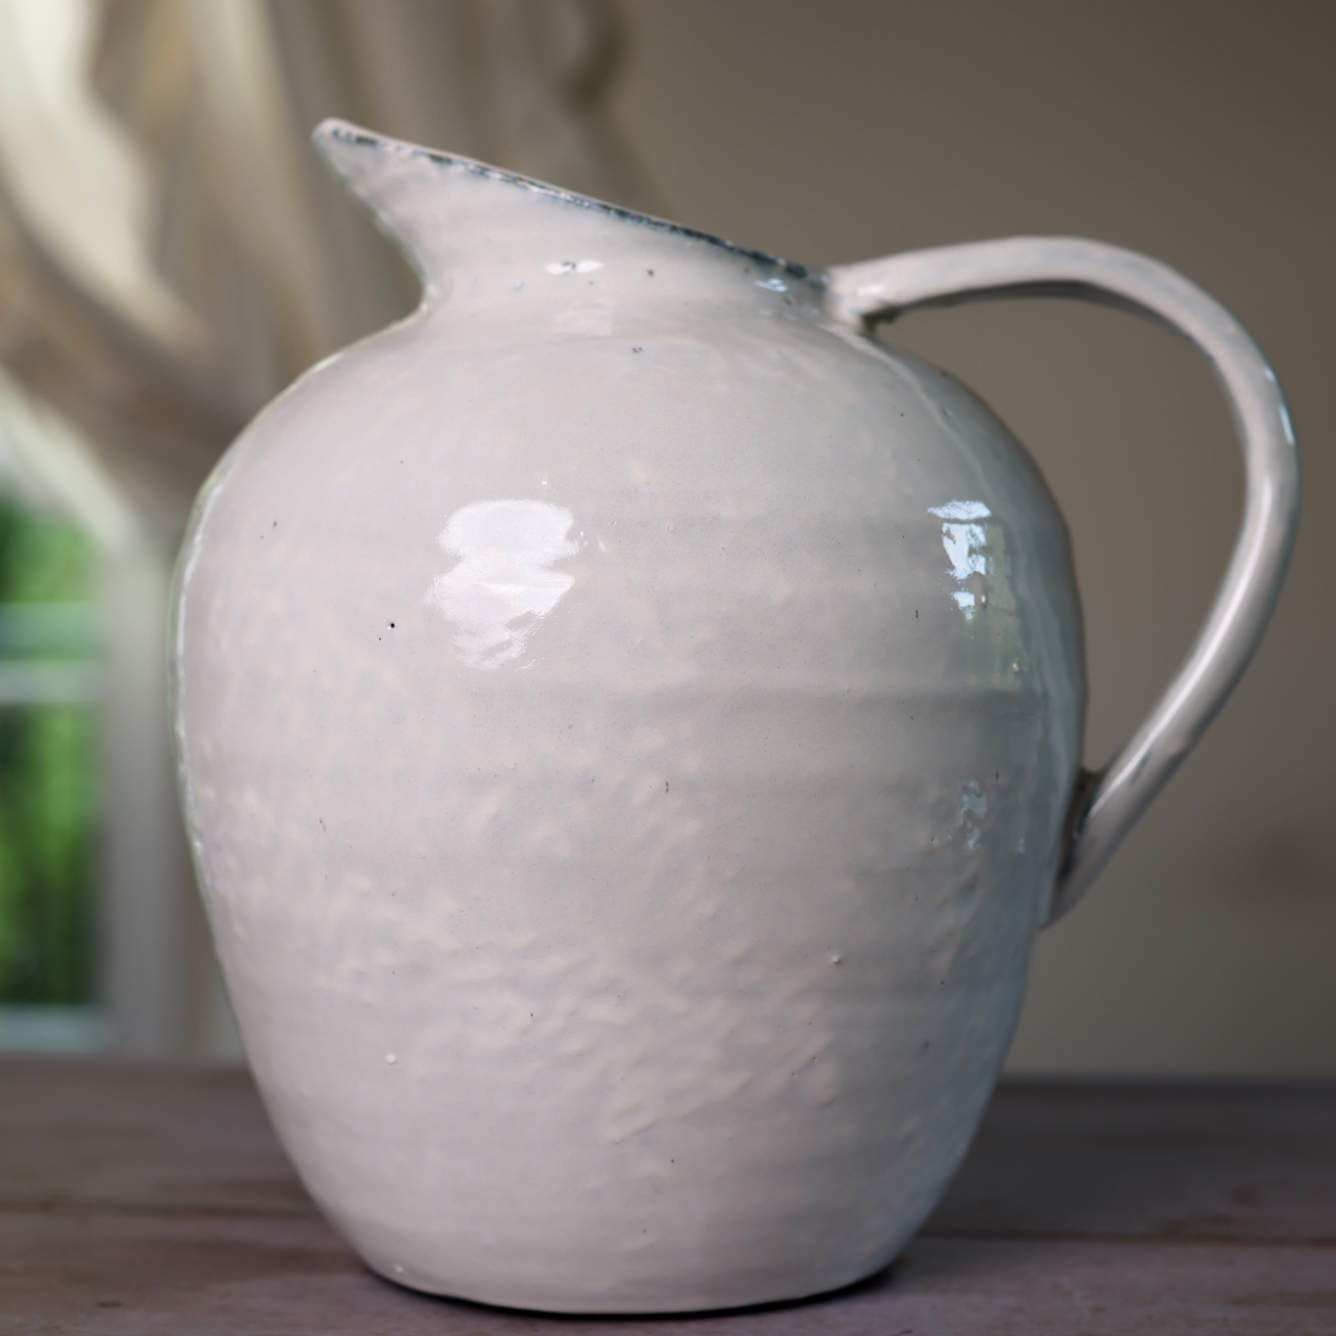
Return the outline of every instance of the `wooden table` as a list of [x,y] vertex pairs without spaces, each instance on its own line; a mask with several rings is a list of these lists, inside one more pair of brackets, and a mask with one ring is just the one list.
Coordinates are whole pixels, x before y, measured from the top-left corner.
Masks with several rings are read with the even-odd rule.
[[1255,1086],[1010,1085],[997,1094],[977,1143],[945,1203],[891,1271],[839,1295],[809,1303],[680,1319],[560,1319],[428,1298],[399,1289],[371,1275],[314,1211],[272,1136],[247,1076],[240,1070],[136,1067],[80,1060],[0,1059],[0,1333],[28,1336],[321,1336],[536,1336],[645,1336],[645,1332],[681,1336],[952,1336],[957,1333],[1286,1333],[1336,1333],[1336,1088]]

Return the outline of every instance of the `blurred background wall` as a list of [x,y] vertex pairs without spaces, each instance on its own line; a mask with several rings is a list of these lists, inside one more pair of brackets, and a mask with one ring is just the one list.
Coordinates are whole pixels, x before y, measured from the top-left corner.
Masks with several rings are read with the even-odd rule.
[[[1269,354],[1289,395],[1305,453],[1305,518],[1288,586],[1267,641],[1232,702],[1081,907],[1040,941],[1012,1071],[1336,1077],[1336,823],[1330,818],[1336,714],[1327,704],[1336,640],[1325,600],[1324,507],[1336,498],[1331,318],[1336,88],[1329,76],[1336,5],[1209,0],[1122,3],[667,0],[0,0],[0,1045],[106,1047],[137,1053],[228,1055],[237,1044],[209,955],[171,796],[160,644],[172,554],[193,488],[241,421],[305,365],[412,305],[405,269],[311,161],[304,135],[326,113],[513,167],[814,264],[1009,233],[1076,233],[1140,249],[1179,267],[1234,309]],[[1205,368],[1166,332],[1116,313],[1060,302],[1021,302],[915,315],[883,337],[956,372],[985,396],[1033,451],[1069,518],[1085,605],[1091,692],[1087,761],[1105,758],[1150,704],[1188,645],[1224,566],[1241,504],[1241,471],[1227,413]]]

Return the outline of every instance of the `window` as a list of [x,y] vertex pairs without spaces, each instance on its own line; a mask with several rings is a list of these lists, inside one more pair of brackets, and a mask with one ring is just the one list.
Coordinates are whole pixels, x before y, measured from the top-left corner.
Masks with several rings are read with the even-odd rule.
[[54,514],[30,509],[12,497],[0,493],[0,1046],[89,1047],[96,1038],[96,919],[94,893],[96,858],[98,648],[91,591],[95,561],[92,549],[77,527]]

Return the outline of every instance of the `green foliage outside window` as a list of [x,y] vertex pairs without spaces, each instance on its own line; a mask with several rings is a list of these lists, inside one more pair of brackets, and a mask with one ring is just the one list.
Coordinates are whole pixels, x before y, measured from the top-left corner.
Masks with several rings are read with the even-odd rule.
[[[93,910],[92,895],[96,791],[95,717],[91,704],[50,692],[54,699],[27,702],[21,688],[9,691],[0,706],[0,1005],[88,1003],[94,992]],[[0,494],[0,670],[14,680],[50,680],[89,661],[94,653],[89,595],[93,555],[78,529],[58,517],[30,510]]]

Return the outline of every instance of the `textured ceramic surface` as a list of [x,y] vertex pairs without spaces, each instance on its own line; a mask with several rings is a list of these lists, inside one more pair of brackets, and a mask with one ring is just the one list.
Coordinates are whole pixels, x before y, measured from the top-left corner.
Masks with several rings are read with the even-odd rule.
[[[173,656],[183,798],[202,887],[250,1061],[276,1126],[313,1196],[374,1268],[407,1285],[496,1303],[566,1311],[668,1311],[758,1303],[841,1286],[887,1263],[926,1216],[966,1149],[1013,1031],[1034,934],[1051,915],[1070,824],[1100,829],[1078,777],[1083,695],[1079,618],[1064,527],[1038,474],[1004,427],[956,381],[866,339],[862,324],[941,291],[895,290],[897,261],[819,274],[482,168],[330,124],[321,147],[415,257],[427,294],[417,314],[307,373],[248,428],[203,491],[182,553]],[[1248,586],[1269,607],[1288,538],[1272,519],[1273,557]]]

